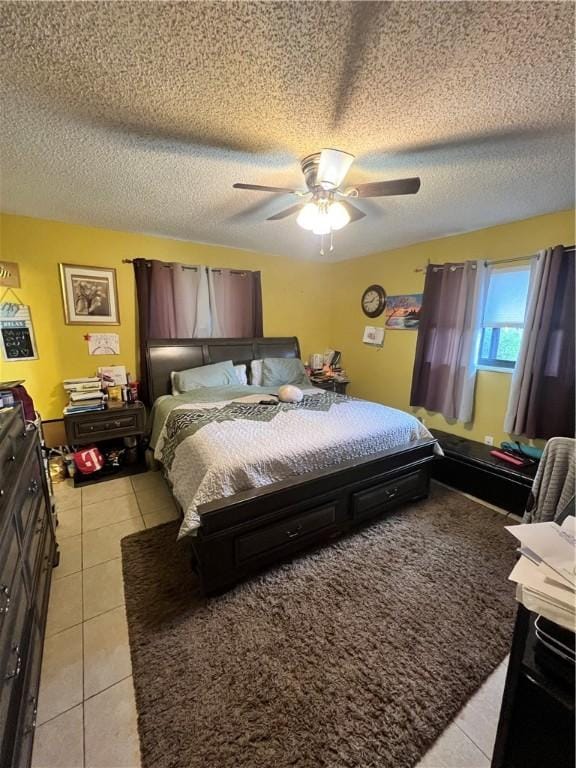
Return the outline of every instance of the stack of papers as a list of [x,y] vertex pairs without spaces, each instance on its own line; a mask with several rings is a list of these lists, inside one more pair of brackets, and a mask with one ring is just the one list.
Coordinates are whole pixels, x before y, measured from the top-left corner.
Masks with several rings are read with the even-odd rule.
[[537,523],[513,526],[508,526],[507,530],[520,541],[519,551],[522,555],[508,578],[517,584],[516,597],[525,607],[576,633],[576,529],[574,517],[567,517],[561,526],[553,522]]

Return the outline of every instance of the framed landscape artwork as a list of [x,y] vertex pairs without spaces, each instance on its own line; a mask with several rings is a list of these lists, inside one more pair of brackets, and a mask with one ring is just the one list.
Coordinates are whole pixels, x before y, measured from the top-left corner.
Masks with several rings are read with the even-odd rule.
[[404,295],[388,296],[386,300],[385,313],[385,327],[389,329],[408,329],[410,330],[418,328],[422,302],[422,294],[410,294]]
[[116,325],[120,324],[116,278],[116,272],[115,268],[91,267],[67,264],[59,264],[65,319],[66,324],[91,325]]

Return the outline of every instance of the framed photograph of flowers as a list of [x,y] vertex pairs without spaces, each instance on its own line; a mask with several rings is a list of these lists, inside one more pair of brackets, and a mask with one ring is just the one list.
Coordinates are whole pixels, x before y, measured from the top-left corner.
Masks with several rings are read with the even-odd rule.
[[115,268],[94,267],[66,264],[59,264],[65,320],[66,324],[89,325],[120,325],[116,277],[116,272]]

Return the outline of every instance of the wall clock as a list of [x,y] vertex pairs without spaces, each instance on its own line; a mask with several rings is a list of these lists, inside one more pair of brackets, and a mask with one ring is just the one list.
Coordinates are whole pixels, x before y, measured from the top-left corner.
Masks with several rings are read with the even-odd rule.
[[363,312],[369,317],[374,318],[382,314],[384,310],[386,302],[386,293],[382,286],[377,284],[373,284],[366,289],[362,295],[361,304]]

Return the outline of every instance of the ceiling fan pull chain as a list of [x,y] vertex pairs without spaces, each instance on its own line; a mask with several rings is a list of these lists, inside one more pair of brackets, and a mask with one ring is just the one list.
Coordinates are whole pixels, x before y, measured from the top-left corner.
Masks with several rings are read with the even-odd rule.
[[321,236],[320,255],[323,256],[325,255],[324,248],[324,235],[321,235]]
[[331,254],[334,250],[333,239],[333,232],[331,229],[330,234],[330,246],[329,251]]

